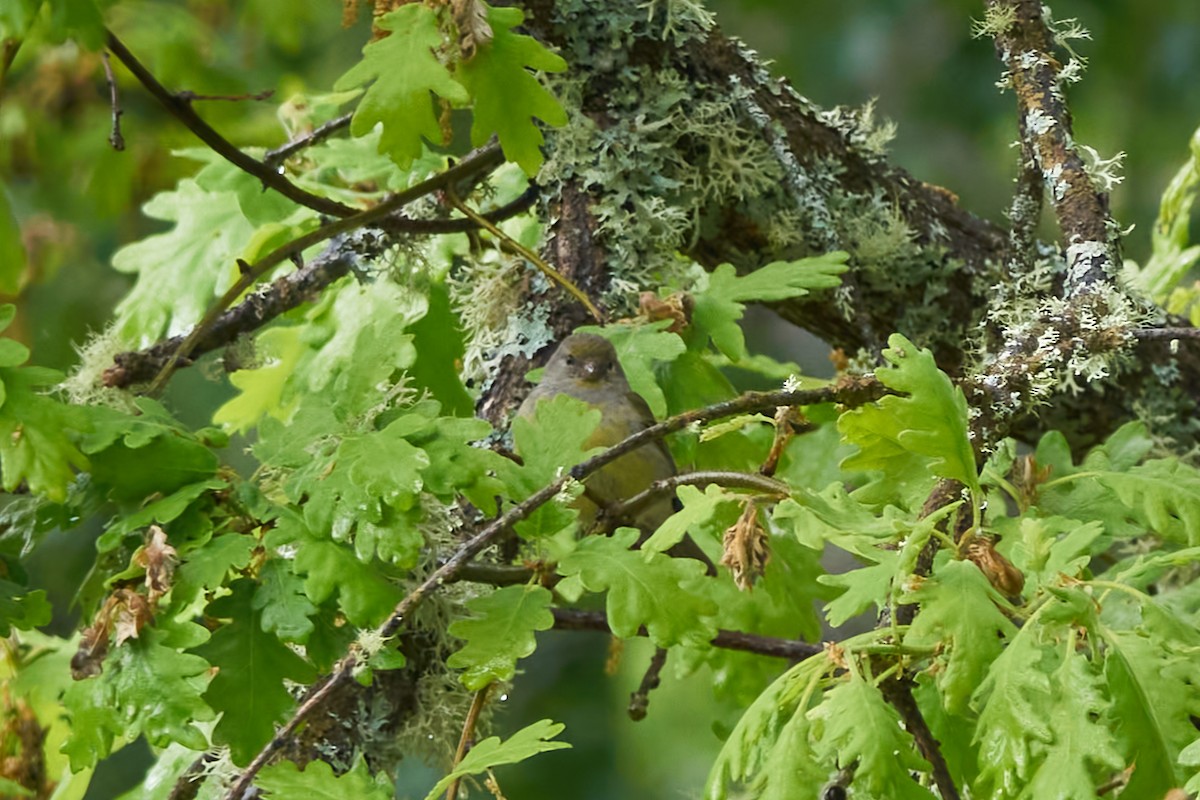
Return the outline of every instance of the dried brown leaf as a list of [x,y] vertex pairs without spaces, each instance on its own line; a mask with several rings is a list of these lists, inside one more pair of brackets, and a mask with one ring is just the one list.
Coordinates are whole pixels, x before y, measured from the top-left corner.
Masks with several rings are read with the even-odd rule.
[[763,573],[770,558],[770,548],[767,534],[759,522],[757,505],[752,501],[747,501],[744,509],[737,522],[726,530],[723,540],[724,553],[720,562],[731,569],[736,584],[741,591],[749,591]]

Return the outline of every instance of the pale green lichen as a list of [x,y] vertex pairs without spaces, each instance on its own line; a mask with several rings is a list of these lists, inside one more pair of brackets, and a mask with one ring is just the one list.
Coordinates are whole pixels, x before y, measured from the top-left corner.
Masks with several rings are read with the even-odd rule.
[[1004,34],[1017,21],[1017,10],[1013,5],[991,4],[986,8],[984,20],[971,20],[971,36],[975,38],[994,37]]
[[92,405],[105,406],[129,413],[136,413],[135,396],[128,391],[104,386],[103,377],[104,371],[113,366],[115,356],[130,349],[127,341],[123,341],[115,324],[111,324],[105,331],[93,335],[77,350],[79,363],[58,387],[66,396],[69,403],[76,405]]

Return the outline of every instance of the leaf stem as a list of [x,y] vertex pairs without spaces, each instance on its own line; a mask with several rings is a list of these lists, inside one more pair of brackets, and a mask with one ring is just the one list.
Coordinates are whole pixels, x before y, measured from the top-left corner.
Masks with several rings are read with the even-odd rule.
[[543,273],[548,279],[557,284],[578,300],[599,324],[605,324],[607,320],[604,313],[590,300],[587,295],[572,282],[548,264],[535,253],[505,233],[498,227],[474,211],[458,197],[452,186],[446,186],[445,194],[452,206],[498,239],[501,243],[521,256]]
[[[463,728],[453,762],[451,770],[456,769],[468,751],[478,720],[493,684],[489,683],[476,693],[464,722]],[[445,800],[456,800],[461,779],[460,777],[454,779],[446,791]]]

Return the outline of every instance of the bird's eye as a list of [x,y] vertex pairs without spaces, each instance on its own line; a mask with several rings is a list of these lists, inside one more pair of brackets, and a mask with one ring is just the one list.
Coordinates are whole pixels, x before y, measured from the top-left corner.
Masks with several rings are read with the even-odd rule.
[[566,360],[566,364],[570,366],[574,366],[577,360],[572,356],[567,356]]

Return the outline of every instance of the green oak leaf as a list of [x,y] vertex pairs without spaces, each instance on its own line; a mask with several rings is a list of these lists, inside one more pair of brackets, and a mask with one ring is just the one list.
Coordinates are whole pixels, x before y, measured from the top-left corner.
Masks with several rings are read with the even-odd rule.
[[372,776],[363,756],[359,754],[351,768],[343,774],[335,775],[329,763],[318,759],[310,760],[303,770],[290,761],[283,760],[264,768],[255,779],[255,783],[263,792],[265,797],[277,800],[290,800],[295,797],[311,800],[391,800],[395,796],[391,778],[384,772]]
[[272,738],[276,725],[296,704],[284,681],[306,684],[317,678],[315,669],[273,635],[264,631],[260,611],[253,606],[254,581],[241,579],[228,586],[230,594],[214,600],[205,610],[208,618],[229,620],[214,630],[209,641],[194,651],[218,670],[203,696],[210,707],[222,715],[212,733],[214,743],[228,745],[233,763],[244,766]]
[[400,589],[384,577],[376,566],[362,562],[350,549],[310,530],[299,514],[287,509],[278,518],[276,529],[268,535],[266,543],[271,548],[292,544],[295,548],[294,566],[297,573],[305,576],[305,592],[311,602],[319,605],[336,595],[339,606],[351,623],[359,627],[369,627],[379,624],[393,609],[402,596]]
[[930,351],[918,348],[900,334],[893,334],[882,355],[895,366],[876,369],[876,377],[886,386],[907,396],[887,396],[873,404],[849,411],[839,419],[839,429],[848,441],[859,446],[860,452],[843,461],[843,469],[881,469],[888,475],[905,472],[909,453],[928,458],[933,475],[960,481],[978,498],[980,492],[974,454],[969,438],[969,415],[965,397],[938,368]]
[[304,580],[294,573],[290,562],[274,557],[261,568],[259,575],[259,584],[252,602],[253,608],[261,613],[261,624],[264,631],[290,642],[304,643],[315,628],[312,620],[318,609],[304,594]]
[[[513,422],[512,429],[515,449],[522,459],[522,466],[512,462],[499,465],[497,471],[514,500],[521,500],[559,478],[564,471],[600,452],[603,448],[585,448],[585,443],[599,424],[601,413],[584,402],[566,395],[558,395],[537,401],[532,419],[518,417]],[[542,505],[527,518],[513,527],[525,538],[538,538],[556,533],[576,521],[577,512],[565,502],[572,498],[562,497]],[[577,491],[582,491],[582,485],[577,485]]]
[[433,110],[431,92],[454,105],[464,105],[472,99],[467,89],[455,79],[434,53],[444,42],[434,10],[421,3],[409,3],[375,19],[374,25],[389,34],[364,46],[362,59],[334,83],[338,91],[369,84],[352,118],[351,131],[354,136],[367,135],[380,123],[384,128],[379,146],[404,170],[422,153],[422,137],[432,142],[441,142],[443,134]]
[[707,275],[707,284],[694,294],[693,324],[707,333],[720,351],[735,362],[747,355],[743,332],[737,323],[745,310],[745,301],[763,301],[780,300],[807,295],[810,291],[837,287],[840,282],[838,276],[846,271],[847,253],[836,251],[824,255],[791,261],[773,262],[740,277],[731,264],[722,264]]
[[142,207],[148,217],[175,223],[170,231],[146,237],[117,251],[112,258],[113,268],[121,272],[137,274],[137,283],[116,307],[116,327],[123,338],[140,346],[146,346],[163,335],[184,332],[200,320],[209,305],[237,279],[236,260],[256,230],[242,215],[236,193],[228,191],[207,192],[193,179],[183,179],[173,191],[159,193]]
[[170,638],[170,633],[146,626],[138,637],[114,649],[105,661],[103,674],[70,684],[62,701],[71,718],[73,734],[64,747],[74,770],[93,765],[110,753],[114,737],[133,739],[142,734],[152,746],[161,747],[176,742],[197,751],[208,749],[208,740],[197,724],[214,718],[213,710],[203,701],[202,693],[208,681],[209,664],[198,656],[179,652]]
[[541,586],[522,585],[505,587],[469,601],[466,607],[474,614],[471,618],[456,621],[449,626],[449,633],[466,641],[464,647],[450,656],[446,663],[452,669],[465,669],[460,679],[469,690],[478,691],[493,682],[513,679],[517,661],[533,653],[536,647],[534,632],[553,627],[554,619],[549,610],[552,599],[550,591]]
[[920,603],[920,610],[903,640],[908,645],[940,648],[941,652],[935,661],[935,673],[946,710],[952,714],[965,714],[972,693],[1003,649],[1003,641],[1016,633],[1016,627],[1001,611],[997,604],[1007,604],[975,564],[969,561],[950,561],[899,599],[900,603]]
[[1052,702],[1041,710],[1053,732],[1053,741],[1047,746],[1045,756],[1019,797],[1034,800],[1042,798],[1060,798],[1064,800],[1092,800],[1099,796],[1099,787],[1127,766],[1118,748],[1109,722],[1113,701],[1106,699],[1104,682],[1089,660],[1073,650],[1067,650],[1062,662],[1050,676]]
[[532,37],[513,33],[512,28],[521,24],[525,15],[520,9],[487,7],[488,21],[493,33],[492,41],[480,45],[474,57],[459,64],[457,74],[474,101],[471,140],[475,147],[484,144],[495,132],[498,136],[506,158],[517,163],[528,176],[535,176],[543,161],[540,147],[544,139],[532,118],[536,117],[553,126],[564,126],[569,119],[565,110],[530,70],[561,72],[567,68],[566,62]]
[[884,699],[878,688],[852,669],[848,679],[827,693],[822,703],[808,712],[816,739],[815,749],[819,756],[840,768],[854,766],[854,787],[875,796],[903,800],[932,800],[934,795],[913,780],[911,772],[929,772],[930,766],[916,751],[914,742],[901,725],[899,715]]
[[[59,383],[63,376],[54,370],[21,366],[30,356],[25,346],[9,338],[0,338],[0,468],[3,490],[13,492],[24,482],[32,493],[60,503],[66,500],[68,487],[75,477],[74,470],[87,470],[91,464],[70,433],[82,433],[91,428],[93,410],[64,404],[44,392]],[[0,305],[0,332],[7,328],[15,315],[15,305]]]
[[572,747],[567,742],[550,741],[566,727],[560,723],[554,723],[549,720],[540,720],[518,731],[502,742],[497,736],[489,737],[475,744],[453,770],[436,784],[426,796],[425,800],[432,800],[446,791],[451,783],[462,777],[483,772],[496,766],[518,763],[540,753]]
[[675,558],[658,553],[645,553],[629,550],[639,537],[637,529],[621,528],[611,537],[588,536],[559,565],[559,572],[565,576],[578,576],[585,588],[592,592],[607,591],[606,607],[609,625],[615,636],[623,638],[635,636],[644,624],[651,639],[660,646],[667,647],[683,642],[700,644],[709,642],[716,634],[716,605],[701,592],[706,567],[699,560],[685,558]]

